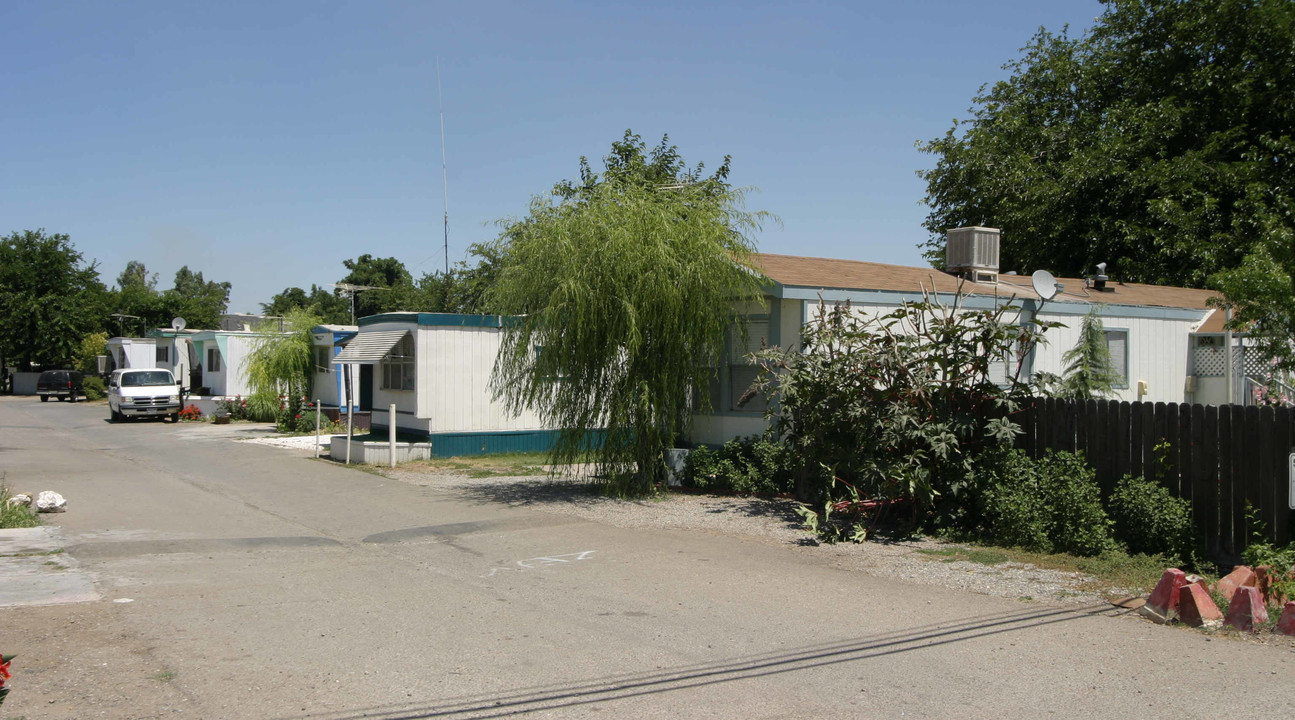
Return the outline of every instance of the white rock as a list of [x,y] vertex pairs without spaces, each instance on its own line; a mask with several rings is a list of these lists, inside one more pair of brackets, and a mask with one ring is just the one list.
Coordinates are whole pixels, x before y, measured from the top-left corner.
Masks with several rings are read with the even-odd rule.
[[37,512],[45,513],[66,512],[66,501],[62,495],[52,491],[43,491],[38,494],[35,504]]
[[11,496],[7,502],[12,506],[26,506],[30,507],[33,501],[32,497],[28,494],[24,493],[20,493]]

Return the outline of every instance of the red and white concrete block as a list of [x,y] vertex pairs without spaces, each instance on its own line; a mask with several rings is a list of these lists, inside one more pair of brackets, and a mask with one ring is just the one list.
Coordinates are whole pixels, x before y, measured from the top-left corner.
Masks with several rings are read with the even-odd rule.
[[1209,629],[1214,629],[1222,626],[1224,617],[1203,582],[1194,582],[1183,586],[1180,590],[1178,610],[1178,617],[1183,623],[1192,627],[1203,627]]
[[1234,594],[1226,616],[1226,624],[1242,631],[1252,632],[1256,631],[1256,626],[1267,622],[1269,618],[1263,596],[1257,587],[1242,586],[1238,588]]
[[1141,615],[1159,623],[1167,623],[1177,616],[1180,592],[1183,586],[1187,584],[1186,575],[1182,570],[1174,568],[1166,570],[1145,604],[1139,611]]
[[1277,628],[1279,633],[1290,636],[1295,636],[1295,601],[1289,601],[1285,603],[1284,609],[1278,623]]

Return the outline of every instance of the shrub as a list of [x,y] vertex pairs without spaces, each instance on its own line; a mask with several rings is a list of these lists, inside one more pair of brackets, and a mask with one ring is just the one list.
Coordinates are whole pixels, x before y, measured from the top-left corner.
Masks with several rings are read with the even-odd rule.
[[964,308],[961,293],[948,304],[931,294],[879,317],[861,314],[844,305],[820,305],[814,319],[803,326],[800,349],[768,349],[756,354],[763,367],[756,390],[767,395],[777,434],[797,456],[806,459],[799,499],[817,508],[833,501],[850,501],[854,497],[908,501],[930,528],[947,527],[969,489],[965,486],[976,457],[988,449],[1010,443],[1020,430],[1010,418],[1029,391],[1020,380],[1021,358],[1054,323],[1042,322],[1020,327],[1008,318],[1010,302],[987,311]]
[[277,422],[280,406],[279,396],[262,393],[255,393],[246,398],[243,409],[245,419],[257,422]]
[[86,396],[87,400],[99,400],[106,397],[106,385],[103,379],[96,375],[87,375],[83,377],[83,390]]
[[983,496],[980,503],[983,507],[983,529],[993,541],[1002,545],[1040,551],[1051,550],[1046,507],[1035,464],[1025,453],[1018,451],[998,451],[982,459]]
[[1258,510],[1247,503],[1246,514],[1247,522],[1251,535],[1251,540],[1242,553],[1243,562],[1250,567],[1271,566],[1275,572],[1270,582],[1269,599],[1295,599],[1295,579],[1287,576],[1287,571],[1295,569],[1295,543],[1283,547],[1273,544],[1269,538],[1266,526],[1259,518]]
[[9,500],[11,495],[7,487],[0,485],[0,529],[13,528],[35,527],[40,525],[40,521],[36,513],[26,505],[10,505]]
[[201,420],[202,418],[201,412],[196,405],[190,404],[181,410],[178,414],[181,420],[191,422]]
[[731,492],[765,496],[792,491],[793,477],[789,455],[785,448],[771,441],[752,437],[739,440],[731,440],[718,449],[699,447],[690,453],[685,463],[683,482],[692,487],[717,492]]
[[1154,480],[1126,475],[1117,484],[1109,500],[1109,512],[1115,524],[1115,536],[1133,553],[1166,555],[1180,562],[1191,561],[1195,541],[1189,501],[1174,497],[1169,490]]
[[[277,426],[280,431],[304,434],[314,434],[316,427],[316,411],[304,410],[289,417],[287,409],[281,413]],[[336,429],[336,424],[320,413],[319,421],[321,433],[329,433]]]
[[216,414],[223,414],[228,415],[231,421],[244,420],[248,418],[247,400],[240,395],[236,395],[233,399],[227,398],[218,402]]
[[1036,462],[1019,450],[1002,451],[988,458],[982,471],[986,532],[996,543],[1041,552],[1065,552],[1082,556],[1098,555],[1111,548],[1111,522],[1102,506],[1095,474],[1084,462],[1081,456],[1070,453],[1050,453]]

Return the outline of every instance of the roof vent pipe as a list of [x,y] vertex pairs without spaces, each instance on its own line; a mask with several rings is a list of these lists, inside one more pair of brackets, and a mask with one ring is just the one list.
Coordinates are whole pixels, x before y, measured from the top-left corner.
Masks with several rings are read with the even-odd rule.
[[1107,282],[1109,278],[1106,274],[1107,263],[1103,262],[1096,265],[1097,273],[1091,278],[1093,288],[1098,291],[1102,292],[1109,291],[1113,291],[1113,288],[1107,288]]

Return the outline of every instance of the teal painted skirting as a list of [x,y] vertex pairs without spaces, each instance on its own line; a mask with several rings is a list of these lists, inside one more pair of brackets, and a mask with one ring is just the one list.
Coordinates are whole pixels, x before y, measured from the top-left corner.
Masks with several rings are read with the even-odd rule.
[[[428,433],[427,438],[432,444],[432,455],[436,457],[472,456],[513,453],[547,452],[552,448],[560,432],[556,430],[538,430],[532,431],[469,432],[459,433]],[[590,434],[590,444],[601,444],[603,433],[598,431]],[[376,433],[386,432],[386,426],[374,424],[372,429]],[[400,430],[401,434],[413,434],[408,430]]]

